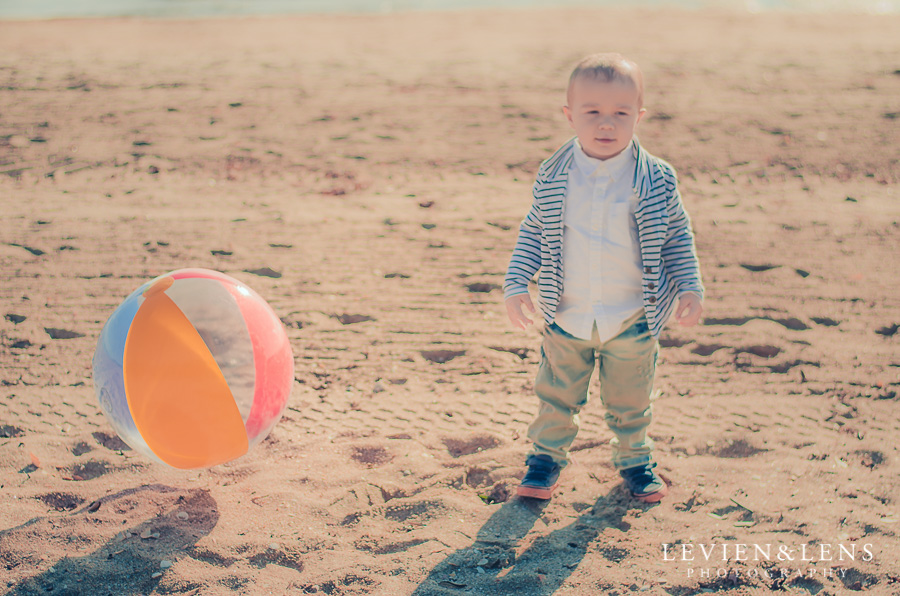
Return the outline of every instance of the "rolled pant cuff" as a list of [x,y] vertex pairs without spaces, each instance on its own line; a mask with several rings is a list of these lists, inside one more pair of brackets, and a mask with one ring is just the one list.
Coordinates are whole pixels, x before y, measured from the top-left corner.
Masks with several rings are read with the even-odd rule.
[[567,456],[562,456],[556,451],[542,449],[534,445],[534,448],[530,451],[529,456],[534,455],[544,455],[548,456],[562,469],[566,467],[569,463]]
[[653,461],[652,457],[649,455],[641,455],[621,459],[617,458],[614,458],[613,465],[616,470],[622,470],[635,467],[642,466],[649,464]]

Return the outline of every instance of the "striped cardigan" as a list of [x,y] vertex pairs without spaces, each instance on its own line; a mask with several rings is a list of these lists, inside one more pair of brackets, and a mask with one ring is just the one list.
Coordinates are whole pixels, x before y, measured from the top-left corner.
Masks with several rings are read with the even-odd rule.
[[[683,207],[673,166],[643,150],[635,137],[631,145],[636,161],[633,188],[639,199],[635,210],[643,270],[643,302],[650,330],[654,337],[658,337],[675,308],[678,296],[686,292],[695,292],[702,297],[704,290],[701,280],[689,218]],[[539,303],[547,325],[553,322],[563,288],[562,240],[568,172],[574,156],[575,142],[574,136],[540,166],[534,185],[532,207],[522,223],[505,278],[504,298],[528,293],[528,284],[538,272]]]

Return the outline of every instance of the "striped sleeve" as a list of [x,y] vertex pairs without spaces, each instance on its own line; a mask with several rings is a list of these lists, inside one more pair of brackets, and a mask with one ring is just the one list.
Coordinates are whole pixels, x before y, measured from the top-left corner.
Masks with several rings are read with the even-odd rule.
[[518,236],[506,273],[503,289],[505,299],[516,295],[528,293],[528,284],[540,268],[541,262],[541,235],[543,227],[540,209],[535,199],[528,213],[520,225]]
[[671,195],[667,205],[668,225],[668,231],[660,253],[661,257],[665,263],[665,268],[675,287],[676,296],[689,291],[696,293],[703,299],[704,292],[690,219],[684,208],[673,170],[668,169],[666,177],[666,186]]

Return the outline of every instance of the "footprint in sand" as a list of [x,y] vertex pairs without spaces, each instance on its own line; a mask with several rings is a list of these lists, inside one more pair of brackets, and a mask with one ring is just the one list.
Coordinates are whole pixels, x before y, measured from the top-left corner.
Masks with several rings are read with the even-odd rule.
[[747,458],[769,450],[758,448],[747,441],[743,439],[738,439],[727,443],[723,446],[711,450],[711,453],[717,457],[730,459],[739,458]]
[[706,357],[710,356],[717,351],[726,347],[721,344],[700,344],[691,349],[691,353]]
[[765,320],[777,323],[790,330],[801,331],[810,329],[809,326],[797,317],[773,317],[763,316],[761,317],[747,316],[741,317],[723,317],[719,318],[713,317],[705,317],[703,323],[706,326],[724,325],[722,326],[741,326],[751,321],[758,320]]
[[472,283],[465,286],[470,293],[489,293],[502,287],[498,284],[492,283],[476,282],[478,283]]
[[781,265],[763,264],[759,265],[753,264],[749,264],[741,263],[740,266],[752,272],[762,272],[777,268]]
[[863,572],[851,567],[843,569],[839,579],[847,589],[854,591],[863,591],[879,582],[879,577],[873,574]]
[[78,463],[68,467],[61,467],[57,468],[60,472],[68,473],[69,477],[64,479],[75,481],[83,481],[96,479],[116,469],[115,467],[109,465],[105,462],[99,461],[89,461],[82,463]]
[[203,547],[192,546],[185,549],[185,553],[192,559],[218,567],[226,568],[237,562],[237,558],[223,555]]
[[486,505],[490,505],[507,502],[513,494],[511,484],[501,481],[492,486],[490,491],[485,493],[483,492],[478,495]]
[[345,314],[338,314],[332,316],[336,319],[343,325],[348,325],[371,321],[375,321],[376,319],[368,315],[343,313]]
[[3,424],[0,427],[0,438],[11,438],[23,436],[26,433],[20,428],[15,426]]
[[710,317],[704,317],[703,324],[707,326],[723,325],[728,326],[741,326],[757,317],[743,316],[745,317],[724,317],[720,318]]
[[471,467],[466,470],[465,482],[469,487],[477,489],[493,485],[493,479],[489,470],[478,467]]
[[891,325],[887,325],[875,330],[875,333],[887,337],[891,337],[895,335],[900,327],[897,323]]
[[35,256],[42,256],[46,252],[40,249],[20,244],[11,243],[8,245],[24,249],[25,250]]
[[278,549],[269,548],[266,550],[248,557],[247,562],[258,569],[263,569],[270,564],[296,570],[301,573],[304,568],[300,553],[292,552],[288,552]]
[[58,511],[72,511],[85,501],[82,498],[69,493],[56,492],[52,492],[34,497],[38,500]]
[[603,557],[609,561],[615,563],[620,563],[631,553],[627,549],[612,547],[605,547],[599,550]]
[[445,446],[452,457],[456,458],[498,447],[501,443],[497,438],[490,435],[482,435],[466,440],[451,438],[447,438],[443,440]]
[[883,453],[879,451],[869,450],[858,450],[853,453],[860,458],[860,462],[865,468],[874,469],[878,467],[886,461],[886,459]]
[[73,446],[70,450],[76,457],[84,454],[93,450],[93,448],[87,443],[83,441],[80,441]]
[[764,358],[773,358],[783,351],[778,346],[764,345],[751,345],[753,346],[740,347],[735,350],[736,353],[749,353]]
[[112,451],[130,451],[130,447],[117,435],[98,431],[93,433],[92,432],[92,437],[102,446]]
[[796,317],[788,317],[786,318],[773,318],[769,319],[781,325],[790,330],[801,331],[810,329],[810,327]]
[[690,343],[690,341],[684,339],[668,337],[664,337],[659,340],[659,345],[664,348],[679,348],[684,346]]
[[266,267],[261,268],[244,270],[244,272],[259,276],[272,278],[277,279],[282,277],[282,273],[276,271],[270,268]]
[[356,446],[350,458],[368,468],[374,468],[388,463],[393,460],[393,455],[385,448],[378,446]]
[[455,358],[465,355],[467,351],[461,350],[457,351],[451,350],[425,350],[420,352],[423,358],[431,362],[442,364],[447,362]]
[[49,335],[51,339],[57,340],[64,339],[72,339],[84,337],[84,334],[79,332],[60,328],[44,328],[44,331]]
[[320,593],[325,594],[340,593],[336,590],[341,590],[340,594],[345,590],[352,590],[345,593],[353,593],[364,594],[371,593],[371,588],[376,582],[367,576],[363,576],[351,573],[341,577],[337,577],[333,580],[328,580],[318,584],[305,584],[301,585],[295,584],[303,593]]
[[400,504],[387,507],[384,512],[384,517],[389,520],[399,522],[406,522],[411,519],[436,519],[444,515],[446,511],[446,507],[441,501],[422,501],[418,502]]
[[832,326],[836,326],[840,325],[840,322],[831,318],[827,317],[811,317],[812,321],[819,325],[831,327]]

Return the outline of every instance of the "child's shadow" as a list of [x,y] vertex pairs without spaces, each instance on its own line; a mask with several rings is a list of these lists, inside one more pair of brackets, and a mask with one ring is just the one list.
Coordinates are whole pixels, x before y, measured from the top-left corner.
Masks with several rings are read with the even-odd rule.
[[[507,595],[520,593],[552,595],[580,564],[590,546],[607,527],[626,532],[631,526],[622,519],[628,508],[637,505],[620,485],[588,507],[583,506],[581,515],[567,526],[536,537],[529,543],[524,540],[540,517],[549,502],[518,498],[510,500],[491,516],[481,529],[472,545],[458,550],[436,566],[416,589],[412,596],[445,596],[462,592],[479,595]],[[610,546],[599,549],[601,555],[609,561],[618,562],[628,555],[626,550]]]

